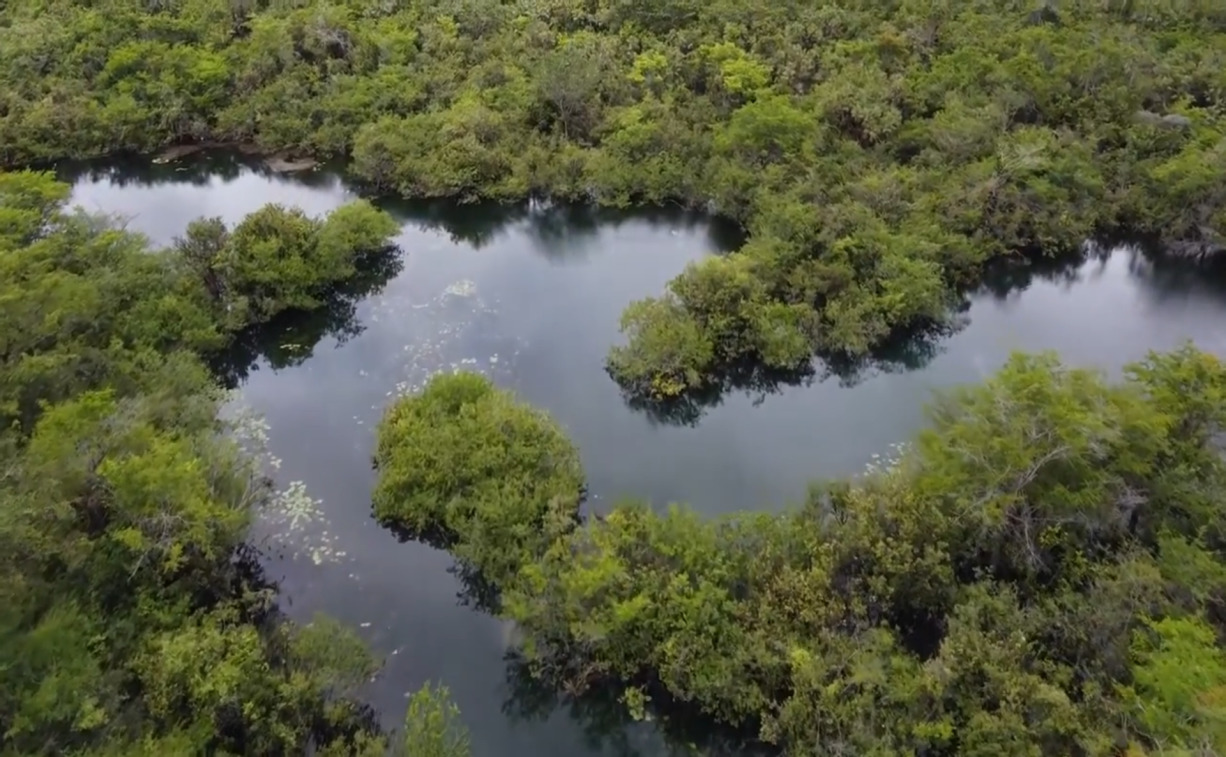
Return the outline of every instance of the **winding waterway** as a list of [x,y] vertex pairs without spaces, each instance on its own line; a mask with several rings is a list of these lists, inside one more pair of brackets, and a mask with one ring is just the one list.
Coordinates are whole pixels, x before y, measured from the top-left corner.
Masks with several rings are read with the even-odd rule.
[[[386,204],[401,222],[402,265],[371,276],[375,292],[320,320],[284,324],[228,369],[245,405],[267,418],[270,451],[281,461],[276,478],[317,501],[318,518],[290,537],[267,525],[265,536],[283,557],[271,565],[295,618],[322,611],[355,625],[388,661],[370,694],[392,726],[403,711],[405,694],[431,679],[448,684],[472,732],[476,757],[528,755],[660,754],[661,738],[652,727],[604,728],[597,715],[582,716],[512,687],[504,659],[511,632],[459,600],[462,589],[447,555],[420,544],[402,544],[369,519],[373,429],[388,399],[419,384],[434,371],[462,367],[486,372],[558,418],[581,449],[595,508],[619,495],[643,497],[659,504],[682,500],[711,515],[746,508],[778,508],[801,498],[812,478],[853,473],[921,426],[923,405],[934,389],[987,376],[1014,350],[1057,349],[1068,362],[1116,371],[1126,363],[1192,338],[1201,348],[1226,354],[1226,273],[1219,269],[1157,258],[1123,246],[1047,272],[1014,269],[969,296],[957,331],[940,339],[900,344],[880,360],[832,375],[820,366],[813,381],[768,392],[732,392],[688,414],[683,424],[628,407],[603,369],[604,354],[617,339],[619,313],[630,300],[656,293],[689,262],[734,246],[737,234],[706,218],[677,212],[622,214],[535,205],[500,208],[438,204]],[[278,177],[223,155],[174,166],[141,165],[74,173],[73,201],[88,210],[119,214],[158,243],[169,243],[194,217],[219,216],[232,223],[270,201],[321,214],[354,196],[337,174],[322,171],[295,178]]]

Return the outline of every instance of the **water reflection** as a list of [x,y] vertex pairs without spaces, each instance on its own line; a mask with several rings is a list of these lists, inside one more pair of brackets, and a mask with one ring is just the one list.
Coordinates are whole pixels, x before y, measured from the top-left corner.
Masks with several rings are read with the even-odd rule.
[[1181,302],[1186,302],[1189,296],[1226,301],[1226,255],[1221,254],[1199,258],[1190,258],[1174,255],[1169,255],[1151,247],[1127,249],[1129,272],[1138,279],[1146,282],[1145,293],[1146,299],[1152,306],[1175,305]]
[[466,245],[477,250],[485,249],[514,228],[516,233],[525,232],[534,240],[536,249],[547,259],[556,263],[582,262],[598,249],[592,244],[603,232],[631,221],[673,233],[701,231],[707,235],[709,248],[717,252],[731,251],[744,242],[743,232],[731,222],[722,222],[695,211],[672,207],[639,209],[628,211],[583,204],[559,203],[537,200],[515,203],[482,202],[463,204],[442,200],[405,201],[385,198],[378,201],[381,207],[425,230],[442,230],[453,243]]
[[[650,724],[634,721],[621,699],[621,691],[615,687],[596,687],[577,696],[566,693],[553,682],[535,675],[530,665],[518,653],[512,652],[506,656],[508,696],[501,711],[513,722],[526,723],[543,721],[559,711],[566,712],[570,719],[579,724],[585,743],[590,750],[621,757],[691,757],[696,754],[711,757],[776,757],[780,752],[754,739],[751,734],[715,725],[710,720],[675,703],[648,706]],[[653,691],[653,703],[664,699],[663,691]]]
[[1125,260],[1129,277],[1137,283],[1151,305],[1170,305],[1185,301],[1189,296],[1226,302],[1226,256],[1189,257],[1171,253],[1150,240],[1090,239],[1079,251],[1058,257],[1005,259],[987,267],[979,283],[958,293],[956,302],[944,322],[924,324],[895,334],[865,355],[821,354],[808,366],[792,371],[778,371],[743,362],[718,367],[713,384],[682,397],[664,400],[623,392],[625,404],[659,424],[694,427],[731,394],[747,394],[755,407],[762,404],[768,396],[829,381],[847,389],[881,375],[921,371],[946,351],[950,340],[970,325],[972,303],[990,300],[1002,304],[1019,301],[1035,284],[1045,284],[1066,292],[1109,275],[1111,260]]
[[1206,297],[1226,301],[1226,255],[1186,255],[1166,248],[1155,239],[1103,237],[1089,240],[1080,250],[1060,257],[1005,260],[988,267],[981,282],[963,297],[967,302],[988,296],[999,302],[1016,300],[1036,283],[1052,284],[1065,292],[1078,285],[1093,282],[1108,274],[1113,261],[1124,260],[1129,277],[1138,283],[1140,291],[1153,305]]
[[[812,364],[787,372],[743,362],[721,366],[710,386],[680,398],[664,400],[623,392],[623,402],[655,425],[693,427],[731,395],[745,395],[755,407],[769,396],[827,381],[847,389],[877,376],[922,370],[943,352],[949,339],[967,326],[970,303],[987,298],[1004,304],[1017,299],[1038,282],[1067,289],[1101,275],[1112,255],[1126,255],[1130,274],[1145,285],[1148,298],[1155,303],[1177,301],[1191,293],[1226,298],[1226,258],[1191,259],[1167,254],[1150,241],[1105,238],[1088,242],[1079,252],[1056,258],[1032,257],[1001,261],[990,266],[978,285],[961,293],[948,321],[898,333],[866,355],[821,355]],[[557,204],[544,201],[462,204],[441,200],[411,201],[383,197],[378,204],[423,231],[442,231],[452,243],[476,250],[488,249],[511,234],[531,240],[534,251],[554,265],[581,264],[602,251],[601,234],[630,222],[672,234],[702,232],[709,248],[718,253],[734,249],[745,241],[740,228],[697,212],[674,208],[639,209],[631,212],[580,204]],[[226,354],[217,356],[214,366],[226,386],[238,386],[262,360],[275,370],[302,364],[312,356],[315,344],[329,337],[341,345],[364,330],[357,305],[380,290],[403,269],[400,258],[385,256],[369,260],[358,279],[347,283],[317,312],[285,314],[264,328],[242,333]],[[58,170],[69,181],[107,182],[117,188],[152,187],[179,184],[203,187],[226,183],[244,175],[258,175],[269,183],[337,192],[346,190],[340,165],[322,165],[318,170],[288,175],[273,173],[258,158],[233,151],[210,151],[171,164],[157,165],[145,159],[100,163],[65,163]]]
[[1080,249],[1058,257],[1021,257],[1004,259],[987,265],[979,284],[963,293],[963,300],[988,297],[1002,302],[1018,296],[1037,283],[1053,284],[1066,288],[1082,280],[1085,264],[1092,261],[1102,261],[1108,258],[1117,245],[1100,240],[1088,242]]
[[273,181],[320,189],[334,186],[337,180],[339,164],[321,164],[317,170],[282,173],[274,171],[258,156],[228,149],[211,149],[189,155],[181,159],[165,163],[152,162],[147,156],[135,155],[83,161],[64,161],[56,165],[55,170],[61,180],[72,182],[106,183],[115,188],[148,188],[178,184],[201,187],[230,182],[244,175],[254,174]]
[[[1169,255],[1157,246],[1113,240],[1091,240],[1077,254],[1056,258],[1006,260],[989,267],[978,285],[959,294],[959,301],[945,322],[928,324],[896,334],[863,356],[824,354],[800,369],[788,370],[773,369],[747,361],[722,366],[711,384],[700,391],[666,401],[622,391],[627,406],[657,424],[693,427],[730,394],[748,395],[754,407],[787,389],[831,381],[846,389],[874,377],[922,370],[944,351],[947,341],[968,325],[971,302],[986,297],[1002,303],[1017,299],[1036,283],[1052,284],[1066,290],[1102,275],[1112,256],[1125,256],[1130,275],[1143,282],[1155,303],[1185,298],[1192,289],[1226,300],[1226,258],[1191,259]],[[361,334],[367,326],[358,315],[358,303],[379,292],[404,269],[399,249],[389,249],[369,256],[358,264],[358,275],[329,294],[324,305],[315,311],[284,313],[270,323],[241,332],[226,351],[216,356],[212,364],[224,386],[237,388],[263,360],[273,371],[301,364],[313,356],[316,344],[328,337],[339,345]],[[551,262],[579,262],[600,251],[598,232],[634,216],[583,206],[543,207],[535,204],[464,206],[442,203],[416,204],[418,224],[444,229],[451,239],[477,247],[490,243],[516,223],[540,243],[536,246]],[[697,226],[703,219],[685,214],[660,214],[645,217],[652,224]]]
[[[244,336],[216,368],[269,423],[269,447],[283,462],[278,482],[302,481],[323,510],[345,563],[316,565],[307,560],[276,564],[296,618],[322,610],[358,628],[388,661],[369,694],[390,724],[403,712],[404,694],[428,679],[448,683],[471,729],[478,757],[530,754],[552,757],[601,754],[742,753],[737,738],[687,731],[680,716],[632,725],[606,690],[572,698],[546,682],[525,680],[520,661],[503,659],[513,634],[486,613],[497,598],[447,555],[420,543],[401,543],[369,519],[373,430],[390,397],[413,388],[432,371],[462,366],[481,370],[555,416],[579,446],[593,495],[590,511],[621,495],[661,504],[682,500],[711,515],[800,501],[810,480],[858,472],[871,457],[914,433],[932,389],[979,379],[995,370],[1012,350],[1057,349],[1072,363],[1110,369],[1194,337],[1205,348],[1225,351],[1226,279],[1221,265],[1173,259],[1142,246],[1090,245],[1082,258],[997,265],[945,327],[900,336],[863,360],[825,358],[803,372],[782,375],[734,365],[712,393],[669,407],[637,406],[633,413],[602,368],[607,349],[618,338],[617,320],[627,301],[657,293],[686,263],[736,244],[699,218],[672,210],[638,215],[531,203],[508,206],[389,202],[385,206],[404,222],[400,257],[368,266],[368,277],[315,313],[290,316]],[[237,157],[202,157],[187,169],[148,165],[80,174],[74,198],[92,209],[131,214],[131,225],[165,245],[197,215],[221,215],[231,224],[268,201],[300,206],[310,213],[323,213],[353,196],[350,187],[328,170],[297,177],[275,176]]]
[[[708,247],[716,252],[732,251],[745,243],[744,231],[733,222],[679,206],[640,208],[625,210],[575,203],[558,203],[540,200],[510,203],[488,202],[459,203],[448,200],[407,200],[388,196],[375,199],[378,206],[425,231],[443,231],[451,242],[478,250],[488,247],[513,228],[526,231],[538,242],[537,249],[548,259],[559,263],[580,261],[593,251],[590,243],[602,231],[631,221],[675,233],[699,230],[706,234]],[[348,186],[341,163],[323,163],[314,170],[283,174],[272,171],[259,158],[230,150],[214,150],[195,154],[173,163],[156,164],[143,157],[60,163],[56,170],[62,180],[73,182],[107,183],[116,188],[149,188],[178,184],[201,187],[229,183],[244,175],[257,175],[268,182],[324,190],[335,190]]]
[[[554,264],[581,264],[602,251],[601,234],[630,222],[673,235],[705,233],[709,249],[717,253],[734,250],[745,241],[738,226],[691,210],[671,207],[624,210],[537,200],[519,203],[482,202],[463,204],[450,201],[379,198],[376,204],[422,231],[441,231],[455,244],[482,251],[512,233],[530,239],[535,252]],[[932,324],[898,335],[864,356],[826,355],[799,369],[782,371],[744,361],[719,367],[714,381],[704,389],[676,399],[664,400],[622,392],[625,404],[654,424],[692,427],[730,394],[748,395],[755,406],[785,389],[832,380],[848,388],[875,375],[920,370],[940,352],[942,342],[965,323],[954,314],[948,323]],[[320,310],[283,314],[270,324],[240,334],[228,351],[215,357],[213,364],[226,387],[238,387],[263,360],[274,370],[300,365],[313,356],[315,344],[330,337],[340,345],[362,333],[365,327],[357,313],[357,304],[379,291],[404,268],[398,256],[370,257],[355,280],[344,284]],[[323,165],[317,170],[285,175],[270,171],[259,158],[232,151],[209,151],[169,164],[155,164],[145,159],[61,164],[58,171],[64,179],[79,182],[105,182],[117,188],[151,188],[179,184],[201,187],[223,185],[245,175],[257,175],[272,184],[345,192],[340,165]],[[1076,275],[1068,260],[1002,268],[997,277],[984,285],[1003,295],[1026,287],[1035,276]]]
[[628,407],[644,415],[654,424],[696,427],[708,412],[720,406],[731,395],[747,395],[755,408],[772,396],[794,388],[803,388],[829,381],[841,388],[850,388],[877,375],[903,373],[921,370],[942,352],[945,340],[966,326],[968,321],[964,314],[970,304],[966,301],[953,311],[946,322],[927,324],[895,335],[866,354],[858,356],[834,354],[820,355],[807,365],[791,370],[772,369],[751,361],[742,361],[717,367],[713,382],[701,389],[675,398],[661,399],[623,390],[622,397]]
[[246,381],[251,373],[263,362],[274,371],[301,365],[314,356],[315,347],[325,339],[331,339],[339,346],[362,334],[368,326],[358,315],[358,305],[367,298],[378,293],[403,270],[402,252],[394,246],[364,255],[356,264],[357,274],[325,294],[321,307],[310,311],[291,311],[280,313],[269,322],[248,328],[236,334],[225,349],[210,357],[209,364],[221,384],[228,389],[236,388]]

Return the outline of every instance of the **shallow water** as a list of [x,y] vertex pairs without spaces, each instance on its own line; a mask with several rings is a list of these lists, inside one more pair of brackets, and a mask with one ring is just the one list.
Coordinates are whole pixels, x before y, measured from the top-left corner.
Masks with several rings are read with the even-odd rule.
[[[276,476],[283,487],[300,480],[322,516],[289,540],[266,534],[286,557],[272,565],[295,617],[323,610],[355,625],[389,661],[370,694],[393,725],[403,711],[404,696],[429,678],[449,685],[474,736],[475,755],[658,754],[660,738],[649,725],[607,734],[588,721],[595,739],[566,711],[525,720],[514,711],[540,709],[510,695],[503,658],[510,632],[496,621],[456,601],[462,584],[448,572],[450,557],[420,544],[401,544],[369,520],[373,429],[387,401],[440,369],[463,367],[485,371],[557,417],[581,449],[596,509],[619,495],[688,502],[712,515],[744,508],[775,508],[800,499],[812,478],[853,473],[922,424],[922,407],[934,388],[980,379],[997,369],[1012,350],[1057,349],[1068,362],[1114,370],[1154,349],[1167,349],[1193,338],[1202,348],[1226,354],[1226,278],[1220,270],[1156,260],[1128,247],[1041,275],[1014,270],[969,296],[960,331],[925,345],[903,344],[906,359],[873,363],[852,378],[847,373],[763,396],[733,392],[705,409],[694,425],[671,425],[629,408],[602,368],[606,351],[618,338],[618,316],[630,300],[658,292],[686,263],[735,245],[735,234],[701,217],[672,212],[629,215],[536,206],[501,208],[403,204],[387,206],[402,222],[403,269],[320,340],[298,326],[273,335],[276,369],[264,358],[237,373],[243,402],[268,420],[270,451],[282,461]],[[272,176],[228,159],[212,158],[188,168],[138,166],[77,176],[73,200],[87,209],[121,214],[157,243],[169,243],[193,217],[217,215],[232,223],[269,201],[323,213],[354,195],[335,174],[319,172],[298,180]]]

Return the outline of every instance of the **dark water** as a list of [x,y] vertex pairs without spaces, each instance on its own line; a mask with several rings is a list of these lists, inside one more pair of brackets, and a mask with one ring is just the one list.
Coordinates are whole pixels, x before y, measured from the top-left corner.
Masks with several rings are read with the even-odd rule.
[[[402,222],[403,265],[380,291],[307,324],[294,323],[252,345],[253,353],[230,368],[244,403],[265,416],[282,486],[300,480],[323,514],[303,531],[275,541],[291,556],[273,566],[297,617],[323,610],[356,626],[389,661],[371,694],[393,725],[403,711],[405,694],[428,679],[446,682],[464,713],[478,757],[501,755],[660,754],[662,737],[651,726],[610,727],[597,705],[578,713],[508,682],[508,628],[456,600],[461,588],[447,555],[417,544],[400,544],[369,519],[373,428],[390,397],[416,386],[435,370],[463,367],[485,371],[554,414],[581,448],[596,509],[618,495],[641,496],[660,504],[683,500],[712,515],[744,508],[776,508],[799,499],[812,478],[853,473],[922,424],[922,408],[933,389],[986,377],[1014,350],[1056,349],[1070,362],[1116,371],[1125,363],[1192,338],[1202,348],[1226,354],[1226,273],[1211,268],[1157,258],[1129,247],[1102,250],[1071,266],[1005,271],[969,298],[960,329],[944,338],[899,344],[876,362],[849,368],[774,393],[734,391],[690,413],[685,426],[628,407],[601,367],[626,302],[659,291],[686,263],[736,244],[735,234],[701,217],[669,212],[624,215],[572,209],[466,207],[437,204],[387,206]],[[334,174],[319,172],[302,179],[277,178],[225,159],[187,168],[135,167],[78,176],[73,200],[87,209],[121,214],[157,243],[168,243],[194,217],[217,214],[232,223],[268,201],[322,213],[354,196]]]

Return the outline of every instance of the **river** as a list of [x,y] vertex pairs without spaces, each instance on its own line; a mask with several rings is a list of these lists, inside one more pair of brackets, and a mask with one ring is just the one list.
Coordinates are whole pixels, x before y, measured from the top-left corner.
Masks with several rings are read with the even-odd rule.
[[[1126,363],[1192,338],[1201,348],[1226,354],[1226,272],[1185,262],[1162,260],[1125,246],[1048,270],[1011,269],[970,295],[953,334],[896,345],[875,362],[833,372],[820,366],[815,377],[798,385],[729,393],[679,419],[629,408],[602,368],[606,351],[618,338],[618,315],[630,300],[659,292],[688,262],[735,247],[739,235],[709,218],[673,211],[625,214],[580,208],[455,206],[444,203],[384,203],[402,223],[400,261],[371,277],[369,295],[352,297],[321,319],[283,323],[227,369],[244,404],[267,419],[279,486],[295,486],[317,502],[317,520],[289,535],[266,523],[263,535],[281,558],[270,565],[292,617],[306,618],[321,610],[354,625],[388,662],[369,693],[391,726],[398,722],[408,693],[430,679],[448,684],[471,731],[476,757],[660,754],[662,737],[651,726],[607,727],[590,708],[585,716],[512,686],[505,658],[510,633],[501,623],[464,604],[448,555],[420,544],[402,544],[370,519],[372,432],[389,398],[418,385],[435,370],[459,367],[484,371],[560,420],[581,450],[595,510],[620,496],[644,497],[658,504],[681,500],[710,515],[748,508],[777,508],[800,499],[812,478],[854,473],[923,424],[923,405],[934,389],[987,377],[1015,350],[1057,349],[1068,362],[1116,372]],[[355,196],[337,174],[324,170],[296,178],[272,175],[231,156],[203,156],[176,166],[133,165],[73,172],[73,202],[88,210],[119,214],[158,244],[168,244],[194,217],[219,216],[231,223],[270,201],[321,214]]]

